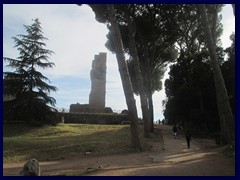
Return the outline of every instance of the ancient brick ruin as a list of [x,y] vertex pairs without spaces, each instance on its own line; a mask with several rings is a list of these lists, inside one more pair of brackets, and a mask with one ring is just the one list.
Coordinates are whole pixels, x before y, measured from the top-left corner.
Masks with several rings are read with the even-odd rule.
[[92,112],[104,112],[105,108],[105,104],[106,88],[106,53],[99,53],[99,55],[95,55],[95,59],[92,62],[92,69],[90,74],[91,80],[91,91],[89,97],[89,110]]
[[105,53],[99,53],[99,55],[95,55],[95,57],[93,61],[92,62],[92,69],[90,73],[91,83],[91,91],[89,95],[89,104],[78,104],[80,103],[70,105],[70,112],[89,112],[104,113],[106,112],[105,107],[106,86],[106,58],[107,54]]

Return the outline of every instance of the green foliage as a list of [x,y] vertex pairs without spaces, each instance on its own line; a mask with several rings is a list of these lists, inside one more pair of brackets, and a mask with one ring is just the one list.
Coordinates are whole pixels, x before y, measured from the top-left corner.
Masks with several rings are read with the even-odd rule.
[[169,123],[174,123],[177,121],[183,121],[185,125],[190,127],[195,133],[215,131],[219,130],[219,126],[217,110],[216,97],[214,87],[213,76],[209,62],[204,62],[203,59],[205,59],[204,54],[200,55],[200,53],[193,62],[189,63],[187,59],[182,60],[178,59],[178,63],[171,66],[170,75],[169,79],[165,81],[165,88],[168,99],[165,110],[164,114]]
[[[164,114],[169,123],[173,123],[176,121],[182,121],[185,123],[185,127],[190,128],[196,134],[210,134],[216,132],[218,132],[220,127],[219,122],[217,107],[216,96],[214,84],[213,79],[213,75],[209,60],[207,60],[208,56],[203,50],[201,53],[195,55],[194,61],[189,60],[187,57],[181,56],[178,59],[177,63],[171,66],[171,69],[169,75],[171,76],[165,81],[166,93],[168,99],[165,110]],[[235,103],[235,47],[234,42],[230,47],[225,50],[228,54],[228,60],[223,63],[221,67],[227,89],[230,96],[230,100],[232,108],[234,111]],[[218,55],[221,59],[223,52],[219,52]],[[219,47],[219,51],[221,50]]]
[[[177,57],[177,51],[173,45],[176,40],[176,37],[174,32],[174,28],[171,28],[171,22],[166,17],[171,16],[177,10],[177,6],[172,6],[160,4],[141,4],[129,5],[125,4],[115,6],[122,38],[125,53],[129,54],[128,67],[133,87],[134,93],[139,94],[139,88],[137,84],[135,71],[134,70],[133,56],[133,52],[130,52],[128,31],[126,17],[130,14],[133,21],[133,25],[135,32],[135,41],[137,48],[138,56],[139,60],[145,88],[149,94],[153,94],[154,92],[162,89],[162,84],[161,80],[165,71],[166,67],[166,62],[170,62],[174,61]],[[107,36],[108,40],[105,45],[110,51],[115,52],[115,48],[113,44],[112,36],[110,31]]]
[[107,6],[106,4],[87,4],[91,7],[95,14],[95,18],[98,22],[102,23],[106,23],[109,19],[108,17]]
[[47,45],[42,41],[47,39],[43,35],[39,20],[35,19],[32,25],[28,26],[24,25],[27,34],[25,35],[20,34],[13,38],[17,49],[19,53],[19,57],[15,59],[6,57],[2,58],[8,62],[8,67],[12,68],[15,72],[4,72],[4,95],[13,95],[15,98],[7,105],[9,109],[6,109],[4,117],[7,117],[8,114],[13,114],[13,120],[18,120],[30,123],[36,124],[52,123],[52,116],[54,116],[54,109],[50,106],[54,106],[56,102],[54,98],[50,97],[49,95],[51,91],[57,91],[57,88],[48,84],[51,81],[46,77],[39,71],[38,72],[37,68],[47,69],[45,68],[53,68],[54,63],[48,61],[49,57],[53,52],[44,48]]
[[[215,89],[212,69],[210,64],[209,55],[205,47],[205,40],[202,32],[202,28],[197,11],[196,7],[192,5],[182,5],[177,15],[173,17],[177,19],[173,23],[176,27],[177,33],[179,37],[177,41],[180,53],[176,63],[171,66],[169,74],[169,78],[165,82],[165,89],[168,99],[166,104],[166,108],[164,112],[165,119],[167,119],[170,124],[179,121],[183,121],[186,127],[190,128],[195,134],[214,132],[219,131],[219,123],[216,99]],[[210,23],[213,24],[214,19],[214,15],[213,13],[215,10],[220,11],[222,5],[217,6],[213,5],[209,5],[208,7]],[[217,55],[220,63],[223,63],[224,52],[221,47],[217,46]],[[220,23],[220,17],[217,20],[217,27],[216,40],[219,41],[219,38],[222,31],[222,26]],[[221,45],[219,42],[217,45]]]
[[[93,155],[101,155],[123,153],[131,152],[131,142],[128,140],[131,138],[129,133],[130,129],[129,125],[101,125],[79,124],[59,124],[56,126],[50,126],[46,125],[41,127],[33,127],[22,124],[4,124],[3,129],[3,159],[4,163],[9,162],[23,162],[34,157],[41,161],[62,159],[74,156],[78,154],[85,154],[86,151],[91,151]],[[145,139],[142,139],[143,148],[147,150],[150,146],[146,144]],[[143,137],[142,133],[141,137]]]

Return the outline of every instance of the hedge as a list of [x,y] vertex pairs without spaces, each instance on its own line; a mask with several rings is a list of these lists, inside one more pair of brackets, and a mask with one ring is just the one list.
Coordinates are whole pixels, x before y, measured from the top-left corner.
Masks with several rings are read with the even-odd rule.
[[64,116],[64,123],[71,123],[88,124],[121,124],[122,121],[128,121],[128,116],[125,114],[118,114],[110,113],[112,114],[106,113],[61,113],[60,115]]

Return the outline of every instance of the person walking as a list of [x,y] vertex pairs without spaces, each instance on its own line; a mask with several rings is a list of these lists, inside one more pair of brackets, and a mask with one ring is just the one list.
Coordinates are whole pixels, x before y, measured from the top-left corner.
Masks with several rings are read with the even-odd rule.
[[174,139],[176,139],[177,135],[177,127],[174,123],[173,130]]
[[186,141],[187,141],[187,145],[188,149],[190,148],[191,134],[191,133],[188,129],[185,133]]

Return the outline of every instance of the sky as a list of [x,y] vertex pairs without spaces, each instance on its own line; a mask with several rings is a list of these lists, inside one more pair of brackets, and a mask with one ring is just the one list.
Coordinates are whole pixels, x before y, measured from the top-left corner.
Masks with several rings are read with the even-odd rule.
[[[3,57],[18,58],[18,51],[14,46],[14,42],[12,38],[19,34],[27,34],[23,25],[32,25],[33,19],[38,18],[41,23],[44,36],[48,38],[45,48],[53,51],[54,53],[48,60],[56,64],[54,68],[45,70],[39,69],[51,82],[51,85],[55,86],[60,90],[49,95],[56,99],[56,108],[69,110],[70,105],[75,103],[88,104],[91,85],[90,75],[92,60],[94,60],[94,56],[100,52],[107,52],[106,99],[106,107],[111,107],[115,113],[127,108],[123,91],[115,54],[111,53],[105,46],[107,40],[106,36],[108,32],[106,25],[99,23],[95,20],[95,16],[91,8],[86,5],[78,6],[74,4],[12,4],[3,4]],[[228,4],[223,9],[221,13],[223,18],[222,21],[224,27],[223,34],[221,38],[223,48],[229,47],[231,44],[229,37],[235,30],[235,18],[233,14],[232,7]],[[162,100],[166,100],[164,86],[162,90],[153,94],[154,112],[154,120],[164,119],[163,113]],[[135,95],[139,118],[141,116],[140,99]],[[6,63],[3,61],[3,72],[11,70],[6,67]],[[168,77],[168,71],[166,71],[163,81]]]

